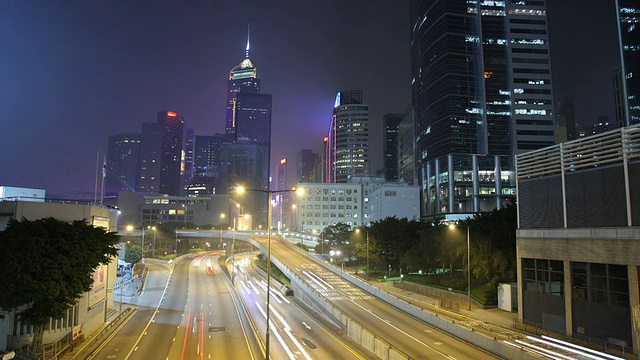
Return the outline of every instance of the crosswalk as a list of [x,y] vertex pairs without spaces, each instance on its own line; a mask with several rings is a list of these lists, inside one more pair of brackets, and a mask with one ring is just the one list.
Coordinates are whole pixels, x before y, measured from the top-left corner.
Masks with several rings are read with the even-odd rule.
[[301,265],[301,269],[297,269],[301,274],[306,283],[325,298],[330,301],[365,300],[372,300],[374,297],[351,285],[335,274],[314,263],[306,263]]

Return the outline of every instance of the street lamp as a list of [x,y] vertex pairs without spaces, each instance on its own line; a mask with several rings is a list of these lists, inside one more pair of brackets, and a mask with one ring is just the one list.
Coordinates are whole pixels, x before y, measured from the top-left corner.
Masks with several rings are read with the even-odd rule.
[[[366,233],[366,276],[367,282],[369,279],[369,232],[367,228]],[[355,230],[359,234],[361,230],[359,228]]]
[[[223,248],[222,247],[222,226],[220,226],[220,234],[219,245],[219,249]],[[220,216],[221,219],[224,219],[225,218],[225,214],[223,213],[221,213]]]
[[[269,340],[270,332],[269,328],[270,312],[270,291],[271,269],[271,243],[272,221],[272,207],[269,203],[267,217],[268,235],[267,258],[267,290],[266,299],[266,322],[265,345],[266,360],[269,360],[269,346],[270,342]],[[303,188],[284,190],[274,190],[254,189],[246,188],[241,186],[236,188],[236,192],[240,194],[249,191],[259,192],[268,194],[269,201],[271,201],[274,193],[295,192],[300,196],[303,192]]]
[[[471,308],[471,297],[470,293],[471,289],[471,274],[470,251],[470,228],[466,225],[467,235],[467,285],[468,309],[470,312]],[[457,225],[453,224],[450,224],[449,227],[451,229],[455,229]]]
[[188,206],[185,202],[185,204],[182,204],[182,206],[184,209],[184,223],[183,228],[186,229],[187,216],[188,210]]
[[[144,237],[145,233],[144,231],[144,227],[142,227],[142,231],[141,246],[141,259],[144,259]],[[130,232],[134,230],[134,228],[132,225],[128,225],[126,228],[126,230]]]
[[149,226],[150,229],[153,230],[153,234],[152,251],[152,258],[155,258],[155,253],[156,245],[155,247],[156,241],[156,228],[154,225],[153,227]]

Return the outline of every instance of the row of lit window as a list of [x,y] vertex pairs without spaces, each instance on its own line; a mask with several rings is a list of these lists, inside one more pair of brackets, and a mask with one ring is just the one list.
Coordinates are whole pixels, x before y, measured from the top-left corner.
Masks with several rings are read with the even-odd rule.
[[355,213],[319,213],[310,212],[302,214],[302,217],[312,218],[314,217],[319,218],[317,217],[330,218],[357,218],[359,214]]
[[[306,208],[310,210],[313,209],[319,210],[322,209],[326,209],[337,210],[335,209],[341,210],[345,210],[358,209],[358,205],[329,205],[325,204],[321,205],[319,204],[315,204],[317,205],[307,205]],[[300,207],[304,209],[304,206]]]
[[315,202],[324,201],[329,201],[336,202],[334,201],[345,202],[345,198],[347,202],[357,202],[357,198],[347,197],[333,197],[335,196],[329,197],[322,197],[322,201],[320,197],[315,197],[315,199],[310,196],[305,199],[308,201],[317,201]]

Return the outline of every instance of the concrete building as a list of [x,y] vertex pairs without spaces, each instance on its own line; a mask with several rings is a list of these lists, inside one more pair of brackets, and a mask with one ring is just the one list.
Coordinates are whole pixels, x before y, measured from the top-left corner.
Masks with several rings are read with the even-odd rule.
[[384,176],[376,177],[355,177],[349,182],[353,184],[359,184],[362,188],[363,199],[362,204],[362,224],[368,226],[373,222],[382,220],[388,217],[406,218],[410,220],[416,220],[420,219],[420,198],[418,186],[411,186],[402,182],[386,182]]
[[516,156],[518,195],[518,226],[517,235],[518,297],[519,321],[584,340],[596,339],[614,344],[632,346],[638,353],[639,319],[640,220],[640,125],[635,125],[522,154]]
[[297,231],[311,233],[319,234],[325,227],[339,223],[344,223],[354,228],[362,226],[362,205],[363,197],[362,186],[358,184],[332,183],[305,183],[300,185],[304,188],[304,195],[298,195],[297,200],[296,213]]
[[[370,193],[368,197],[369,211],[369,216],[365,218],[365,225],[370,225],[370,223],[383,220],[389,217],[406,218],[410,221],[415,220],[420,221],[420,190],[418,186],[413,186],[400,182],[385,182]],[[368,200],[365,194],[365,203]]]
[[[76,304],[69,309],[64,317],[60,319],[52,319],[45,327],[42,342],[45,346],[59,340],[67,342],[81,334],[91,334],[103,324],[106,318],[107,311],[114,308],[113,299],[113,285],[116,281],[117,259],[111,263],[99,267],[95,272],[101,276],[94,276],[93,290],[83,294]],[[116,231],[117,213],[113,210],[103,207],[87,205],[69,204],[47,202],[19,201],[0,201],[0,231],[5,229],[10,219],[22,219],[35,220],[50,217],[69,222],[84,219],[92,225],[103,227],[111,231]],[[0,310],[0,350],[7,351],[12,350],[32,341],[35,329],[20,322],[15,311]]]
[[121,213],[118,219],[118,228],[122,229],[129,225],[137,228],[155,224],[172,222],[184,224],[191,223],[197,226],[203,226],[209,224],[218,224],[225,221],[220,221],[220,214],[224,213],[225,217],[229,217],[229,194],[214,194],[195,197],[182,197],[157,194],[146,194],[130,192],[121,192],[118,197],[118,202]]
[[36,189],[16,187],[6,186],[0,186],[0,201],[14,201],[18,200],[23,201],[28,201],[45,202],[45,195],[46,191],[43,189]]

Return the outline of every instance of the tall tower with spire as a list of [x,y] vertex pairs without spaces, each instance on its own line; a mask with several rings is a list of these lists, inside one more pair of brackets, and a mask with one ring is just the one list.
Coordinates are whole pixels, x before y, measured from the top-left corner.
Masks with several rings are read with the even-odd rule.
[[236,132],[237,93],[260,93],[260,81],[257,77],[257,69],[249,58],[250,42],[250,26],[247,35],[247,40],[245,54],[245,58],[236,66],[232,69],[229,74],[227,98],[226,126],[225,133],[234,135]]
[[[234,186],[243,185],[254,188],[269,189],[270,167],[271,115],[272,101],[272,95],[260,93],[260,81],[257,77],[257,71],[249,56],[250,44],[250,32],[248,32],[244,59],[229,72],[227,100],[226,132],[232,143],[227,146],[227,154],[236,154],[222,161],[219,183],[216,191],[220,193],[229,192]],[[244,209],[258,218],[266,218],[267,211],[269,204],[267,197],[261,194],[255,196],[253,200],[245,199]]]

